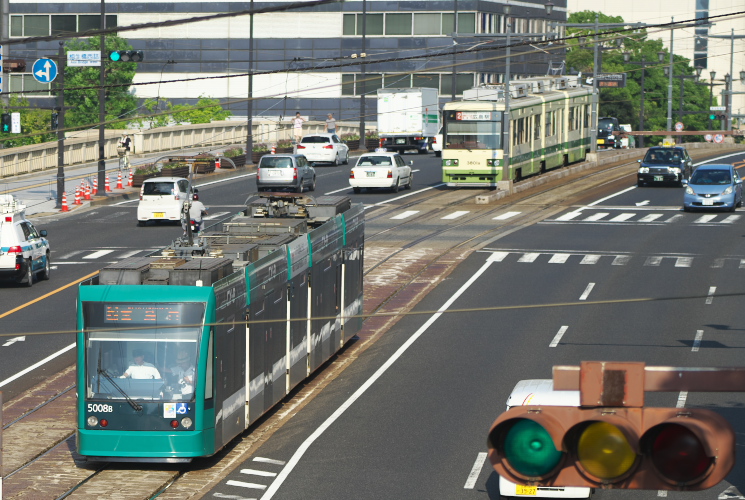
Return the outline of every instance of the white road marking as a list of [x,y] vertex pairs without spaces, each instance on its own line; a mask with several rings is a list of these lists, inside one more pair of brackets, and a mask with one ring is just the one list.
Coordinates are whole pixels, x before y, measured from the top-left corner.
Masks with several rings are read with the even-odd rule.
[[692,263],[693,259],[692,257],[677,257],[676,260],[675,267],[690,267]]
[[418,211],[406,211],[402,213],[395,216],[391,217],[391,219],[404,219],[412,216],[420,212]]
[[463,216],[469,213],[469,211],[457,211],[443,217],[441,217],[441,220],[450,220],[458,218]]
[[614,258],[612,265],[626,265],[630,261],[631,257],[632,256],[624,255],[619,255]]
[[611,219],[610,218],[610,222],[623,222],[635,216],[637,214],[635,213],[622,213]]
[[705,303],[708,304],[712,304],[715,292],[717,287],[713,286],[709,288],[709,292]]
[[83,257],[83,259],[96,259],[104,256],[114,252],[114,250],[112,249],[107,249],[105,250],[100,250]]
[[15,337],[8,340],[6,343],[2,344],[2,348],[3,347],[9,346],[17,342],[21,341],[25,341],[25,336],[18,336],[20,337]]
[[595,264],[600,260],[601,256],[602,255],[593,254],[589,254],[584,256],[580,263],[580,264],[591,265]]
[[582,220],[587,221],[597,221],[609,215],[609,213],[605,212],[598,212]]
[[363,384],[325,421],[300,445],[285,467],[264,494],[261,500],[270,500],[275,494],[311,445],[353,404],[412,346],[446,310],[486,272],[494,261],[494,253],[488,257],[482,267],[457,291],[413,334],[367,381]]
[[650,200],[645,200],[641,202],[636,202],[635,205],[638,206],[644,206],[649,204],[650,202]]
[[572,211],[574,212],[569,212],[555,219],[555,220],[560,221],[568,221],[573,219],[582,214],[582,212],[580,211]]
[[658,256],[651,256],[646,259],[644,266],[659,266],[662,261],[662,257]]
[[254,457],[253,460],[254,461],[258,462],[271,464],[276,465],[285,465],[286,462],[284,461],[273,459],[261,457]]
[[680,214],[677,214],[662,222],[669,223],[671,223],[680,219],[684,218],[684,216]]
[[718,495],[717,500],[744,500],[745,498],[734,485],[732,485],[725,489],[723,492]]
[[703,335],[703,330],[697,330],[697,332],[693,343],[692,352],[698,352],[700,347],[701,342]]
[[658,490],[657,496],[660,497],[667,497],[667,490]]
[[725,260],[724,258],[717,258],[711,266],[713,268],[721,268],[724,266]]
[[203,220],[211,220],[216,219],[225,215],[231,214],[231,212],[216,212],[218,213],[210,214],[207,216],[203,217]]
[[480,472],[487,457],[487,453],[483,452],[478,453],[478,454],[474,464],[469,474],[466,482],[463,489],[473,489],[478,479]]
[[507,212],[505,213],[500,215],[493,218],[493,220],[505,220],[511,218],[520,214],[522,212]]
[[277,473],[252,469],[241,469],[239,473],[251,475],[256,475],[266,477],[274,477],[278,474]]
[[518,260],[517,262],[524,263],[531,263],[535,261],[541,254],[539,253],[524,253]]
[[676,408],[684,408],[685,406],[688,393],[688,391],[680,391],[679,396],[676,404]]
[[633,186],[628,188],[627,188],[616,193],[603,198],[587,205],[589,207],[594,206],[603,202],[610,199],[637,188],[637,186]]
[[562,337],[567,330],[569,326],[562,326],[557,333],[551,342],[549,346],[550,347],[556,347],[559,343],[560,342]]
[[639,220],[639,222],[651,222],[656,220],[663,216],[663,214],[649,214]]
[[15,380],[19,378],[57,357],[74,348],[77,344],[73,343],[51,355],[8,378],[1,382],[0,383],[0,388]]
[[696,223],[705,223],[709,222],[717,217],[717,214],[708,214],[700,217],[693,222]]
[[491,261],[495,262],[501,262],[508,256],[510,252],[507,252],[497,251],[492,253]]
[[230,486],[235,486],[247,488],[266,490],[267,486],[262,484],[242,482],[242,481],[229,480],[225,483]]
[[745,259],[741,259],[740,262],[739,268],[741,269],[745,268]]
[[571,255],[572,254],[553,254],[551,258],[550,258],[548,262],[551,263],[562,264],[566,263],[566,262]]
[[724,220],[720,222],[723,224],[728,224],[733,223],[740,219],[743,216],[737,215],[730,215],[724,219]]
[[580,297],[579,300],[586,300],[589,295],[594,287],[596,283],[589,283],[584,291]]

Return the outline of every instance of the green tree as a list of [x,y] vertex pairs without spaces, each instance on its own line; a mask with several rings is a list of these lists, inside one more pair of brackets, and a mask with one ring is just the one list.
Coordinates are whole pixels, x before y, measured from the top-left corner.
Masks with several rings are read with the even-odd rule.
[[[132,118],[138,106],[136,97],[129,91],[136,71],[137,62],[109,62],[106,55],[115,50],[127,50],[132,48],[127,41],[115,35],[110,35],[105,38],[106,53],[102,55],[102,62],[105,66],[105,118],[107,122],[119,118]],[[69,67],[65,68],[65,103],[68,107],[65,117],[65,128],[90,128],[99,122],[99,95],[100,67]],[[100,51],[100,38],[95,36],[89,38],[72,40],[65,45],[66,51]],[[126,128],[127,120],[108,124],[106,128],[121,129]],[[75,90],[75,88],[87,88],[83,90]]]
[[173,119],[178,123],[182,123],[199,124],[222,120],[232,115],[231,111],[223,109],[218,100],[200,96],[199,100],[195,106],[189,105],[176,105],[172,107],[173,115]]
[[[6,148],[37,144],[52,141],[56,139],[55,133],[51,131],[51,115],[52,111],[38,108],[30,107],[28,99],[22,98],[12,95],[9,99],[9,108],[1,111],[5,113],[19,112],[21,116],[21,133],[17,134],[0,132],[0,143]],[[27,109],[12,109],[10,108],[29,108]]]
[[[567,67],[572,68],[585,74],[592,74],[594,62],[594,40],[595,32],[594,27],[577,27],[573,28],[567,28],[567,36],[585,37],[583,45],[579,39],[572,39],[567,41],[568,49],[566,60]],[[595,24],[595,12],[591,11],[582,11],[573,13],[568,18],[567,23],[587,24]],[[624,22],[622,16],[610,16],[599,13],[599,23],[620,23]],[[612,45],[616,43],[614,35],[605,35],[601,33],[605,30],[600,28],[599,42],[604,45]]]

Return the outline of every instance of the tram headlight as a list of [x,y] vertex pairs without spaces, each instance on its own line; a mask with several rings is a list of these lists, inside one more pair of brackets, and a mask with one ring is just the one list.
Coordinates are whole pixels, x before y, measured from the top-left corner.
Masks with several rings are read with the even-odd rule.
[[500,160],[498,159],[487,159],[487,166],[492,167],[496,167],[500,166]]
[[87,419],[87,423],[90,427],[94,427],[98,425],[98,418],[95,416],[89,416]]
[[444,160],[443,161],[443,166],[458,166],[459,164],[459,160],[457,159],[446,159]]
[[192,426],[192,419],[188,417],[186,417],[181,420],[181,424],[183,427],[188,429],[189,428]]

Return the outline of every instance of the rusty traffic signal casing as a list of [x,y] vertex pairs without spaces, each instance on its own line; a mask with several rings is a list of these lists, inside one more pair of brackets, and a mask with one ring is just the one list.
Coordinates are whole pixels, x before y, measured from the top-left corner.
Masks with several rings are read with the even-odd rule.
[[735,435],[729,423],[717,413],[702,409],[664,408],[520,406],[503,413],[493,424],[488,436],[489,458],[497,473],[516,484],[544,486],[581,486],[612,489],[703,490],[720,483],[733,467]]

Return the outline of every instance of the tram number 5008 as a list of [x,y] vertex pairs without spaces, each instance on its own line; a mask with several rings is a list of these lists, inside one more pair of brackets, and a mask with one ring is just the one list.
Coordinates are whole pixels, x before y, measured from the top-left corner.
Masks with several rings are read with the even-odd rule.
[[105,404],[88,404],[87,409],[89,413],[102,413],[102,412],[106,413],[113,412],[113,406]]

